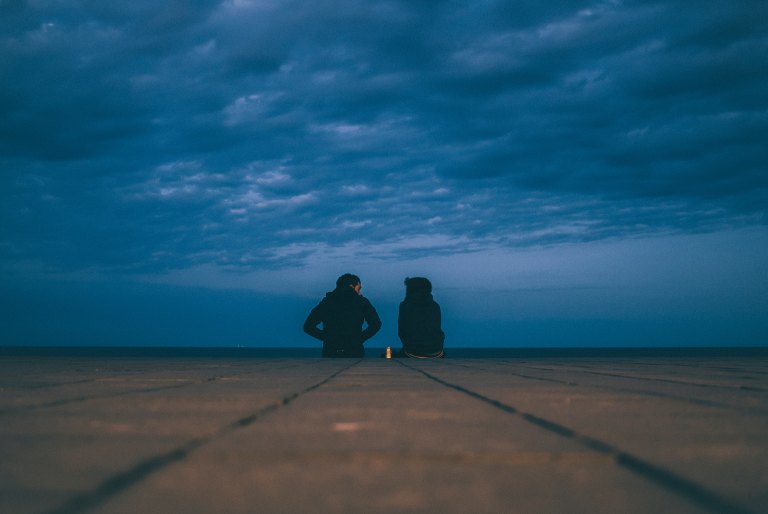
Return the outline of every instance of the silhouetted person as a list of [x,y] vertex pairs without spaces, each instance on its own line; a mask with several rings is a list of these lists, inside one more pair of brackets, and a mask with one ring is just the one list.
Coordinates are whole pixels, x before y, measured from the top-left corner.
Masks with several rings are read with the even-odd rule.
[[[381,327],[381,321],[375,309],[369,301],[360,294],[361,284],[359,277],[351,274],[345,274],[337,279],[335,290],[326,294],[325,298],[311,311],[304,324],[303,328],[306,333],[322,341],[323,345],[322,357],[353,357],[360,358],[364,356],[363,343],[377,333]],[[324,326],[321,330],[317,327],[320,323]],[[363,331],[364,321],[367,325]]]
[[441,313],[440,306],[434,300],[432,294],[432,285],[428,279],[421,277],[405,278],[406,294],[405,299],[399,304],[398,335],[403,345],[399,357],[440,358],[444,356],[444,342],[445,336],[441,326]]

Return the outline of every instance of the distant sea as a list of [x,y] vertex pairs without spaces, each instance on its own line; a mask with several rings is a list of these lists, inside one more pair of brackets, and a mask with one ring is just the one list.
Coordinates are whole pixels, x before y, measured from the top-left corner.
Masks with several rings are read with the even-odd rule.
[[[94,346],[0,346],[0,356],[31,357],[160,358],[320,358],[320,348],[294,347],[152,347],[146,346],[124,347]],[[446,358],[605,358],[674,357],[684,358],[753,357],[768,357],[768,346],[754,346],[752,347],[645,347],[623,348],[614,347],[568,348],[446,348]],[[366,348],[366,358],[378,358],[384,353],[384,348]]]

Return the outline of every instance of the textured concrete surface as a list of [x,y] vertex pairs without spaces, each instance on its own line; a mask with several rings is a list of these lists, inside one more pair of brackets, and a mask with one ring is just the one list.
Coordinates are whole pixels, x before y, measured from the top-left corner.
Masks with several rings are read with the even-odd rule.
[[545,512],[549,513],[636,512],[768,512],[768,358],[455,359],[420,361],[282,359],[171,358],[0,357],[0,513],[199,513],[302,512]]

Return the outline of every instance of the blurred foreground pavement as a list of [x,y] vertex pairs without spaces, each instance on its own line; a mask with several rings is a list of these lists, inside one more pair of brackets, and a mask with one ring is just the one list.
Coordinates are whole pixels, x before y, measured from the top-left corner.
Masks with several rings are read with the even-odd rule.
[[768,512],[768,358],[569,358],[401,360],[258,359],[51,357],[2,356],[0,364],[0,513],[215,513],[328,512],[553,513]]

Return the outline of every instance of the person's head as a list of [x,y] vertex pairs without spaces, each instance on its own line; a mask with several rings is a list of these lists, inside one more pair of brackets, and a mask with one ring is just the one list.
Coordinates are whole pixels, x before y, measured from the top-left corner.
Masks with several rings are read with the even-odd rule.
[[422,277],[407,277],[404,282],[406,289],[406,296],[410,296],[414,294],[430,294],[432,290],[432,285],[430,281],[426,278]]
[[353,274],[348,273],[339,277],[336,282],[336,288],[344,288],[349,287],[355,290],[360,295],[361,282],[359,277]]

